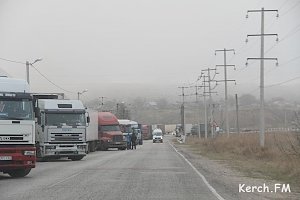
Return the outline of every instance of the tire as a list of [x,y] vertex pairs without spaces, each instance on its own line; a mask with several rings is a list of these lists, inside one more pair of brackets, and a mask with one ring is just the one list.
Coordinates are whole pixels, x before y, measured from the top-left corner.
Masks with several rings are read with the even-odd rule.
[[163,143],[163,140],[161,140],[161,143]]
[[103,151],[107,151],[108,149],[108,144],[105,142],[101,141],[100,144],[100,150]]
[[77,161],[81,160],[84,156],[72,156],[74,157],[69,157],[69,159],[71,159],[73,161]]
[[29,169],[20,169],[12,170],[7,172],[11,177],[16,178],[24,177],[29,174],[29,173],[31,170],[31,168],[27,168]]
[[88,151],[91,152],[95,152],[96,150],[96,146],[95,142],[92,142],[88,144]]
[[36,160],[38,162],[45,162],[49,161],[49,158],[45,157],[37,157]]

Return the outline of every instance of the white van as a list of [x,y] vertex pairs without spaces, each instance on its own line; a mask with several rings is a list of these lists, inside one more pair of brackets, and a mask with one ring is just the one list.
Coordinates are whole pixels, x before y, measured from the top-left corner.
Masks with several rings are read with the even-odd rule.
[[158,141],[162,143],[163,143],[163,137],[162,130],[160,129],[154,129],[152,133],[153,143],[157,142]]

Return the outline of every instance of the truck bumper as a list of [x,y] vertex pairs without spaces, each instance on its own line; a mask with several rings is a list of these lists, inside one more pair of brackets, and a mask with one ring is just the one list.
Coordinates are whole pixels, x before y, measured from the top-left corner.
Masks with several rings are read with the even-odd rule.
[[87,145],[86,143],[81,143],[83,144],[44,144],[44,146],[41,146],[43,153],[43,157],[62,157],[75,156],[79,155],[84,156],[86,155]]
[[108,144],[108,148],[127,148],[127,142],[109,142]]
[[[0,171],[3,171],[15,169],[20,169],[35,168],[36,158],[35,154],[36,148],[34,147],[17,147],[15,148],[11,147],[1,148],[0,146]],[[32,155],[24,155],[24,153],[29,153]],[[33,156],[32,154],[33,151]]]
[[161,142],[162,144],[163,140],[164,139],[159,138],[155,138],[154,140],[153,138],[153,143],[157,142]]

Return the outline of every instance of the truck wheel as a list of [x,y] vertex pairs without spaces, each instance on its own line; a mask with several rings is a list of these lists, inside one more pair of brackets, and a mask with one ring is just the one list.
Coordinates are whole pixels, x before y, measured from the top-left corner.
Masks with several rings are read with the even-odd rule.
[[46,157],[36,157],[36,161],[39,162],[46,162],[50,160]]
[[11,177],[15,178],[22,177],[26,177],[24,176],[28,175],[31,170],[31,168],[27,169],[20,169],[12,170],[7,172]]
[[71,159],[73,161],[77,161],[81,160],[84,156],[72,156],[74,157],[69,157],[69,159]]
[[92,142],[90,146],[90,152],[95,152],[96,148],[96,146],[95,142]]
[[105,142],[101,141],[100,144],[100,150],[103,151],[107,151],[108,149],[108,144]]

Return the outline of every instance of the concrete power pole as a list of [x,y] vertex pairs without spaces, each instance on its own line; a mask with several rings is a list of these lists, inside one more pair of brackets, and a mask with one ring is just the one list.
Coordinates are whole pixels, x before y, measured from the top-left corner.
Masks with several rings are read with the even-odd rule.
[[29,72],[29,66],[30,64],[27,60],[26,62],[26,74],[27,82],[30,86]]
[[224,48],[223,50],[215,50],[215,55],[218,52],[223,52],[224,54],[224,65],[215,65],[218,67],[222,66],[223,68],[224,66],[224,78],[223,82],[225,83],[225,118],[226,132],[228,137],[230,132],[229,122],[228,105],[228,89],[227,82],[232,81],[236,81],[234,80],[228,80],[227,77],[227,68],[228,66],[232,66],[235,67],[235,65],[227,65],[226,60],[226,53],[230,51],[233,51],[235,55],[235,53],[234,49],[228,49]]
[[261,39],[261,41],[260,58],[247,58],[247,65],[249,59],[250,60],[260,60],[260,133],[259,137],[260,147],[264,148],[265,142],[265,118],[264,99],[264,60],[276,60],[277,62],[276,64],[278,65],[278,59],[276,58],[265,58],[264,55],[264,37],[267,36],[277,36],[277,41],[278,39],[278,34],[265,34],[264,31],[264,13],[267,12],[277,12],[277,18],[278,16],[278,10],[266,10],[263,8],[260,10],[249,10],[248,9],[246,18],[248,18],[248,13],[253,12],[260,12],[261,14],[261,34],[257,34],[247,35],[247,39],[250,36],[259,36]]
[[208,76],[203,76],[204,82],[203,80],[204,93],[203,91],[204,103],[204,111],[205,127],[205,139],[207,139],[208,135],[208,131],[207,127],[208,129],[207,116],[207,110],[206,95],[206,87],[209,87],[207,86],[206,85],[206,84]]
[[208,90],[210,91],[206,92],[205,90],[204,94],[205,96],[207,92],[209,95],[209,99],[210,117],[211,133],[212,135],[210,136],[214,137],[214,118],[213,114],[214,110],[213,105],[214,107],[212,100],[212,95],[210,94],[215,93],[217,92],[212,92],[211,82],[214,81],[212,77],[211,79],[211,75],[210,72],[212,71],[216,71],[216,69],[207,68],[207,69],[201,71],[206,71],[207,73],[207,77],[208,81],[204,80],[204,84],[206,81],[208,84]]
[[101,101],[100,106],[102,112],[103,110],[104,102],[104,98],[108,98],[103,96],[98,98],[102,100]]
[[181,118],[182,128],[184,137],[183,141],[185,144],[185,137],[186,139],[185,130],[185,106],[184,108],[185,100],[185,96],[186,96],[184,92],[184,88],[185,89],[189,87],[185,87],[181,86],[183,87],[177,87],[181,89],[182,89],[182,95],[178,95],[181,96],[182,96],[182,104],[181,109],[182,113]]
[[[195,94],[194,94],[196,97],[196,111],[197,114],[198,113],[198,116],[197,115],[196,113],[196,115],[197,120],[198,118],[197,122],[198,120],[197,124],[198,122],[197,128],[198,126],[198,134],[199,138],[201,138],[200,129],[200,118],[201,114],[200,105],[198,99],[198,94],[199,96],[198,89],[202,87],[203,86],[194,85],[196,86],[190,86],[195,88]],[[197,109],[199,111],[197,112]]]
[[235,94],[236,106],[236,119],[237,133],[240,134],[239,117],[239,109],[238,102],[238,98],[237,94]]

